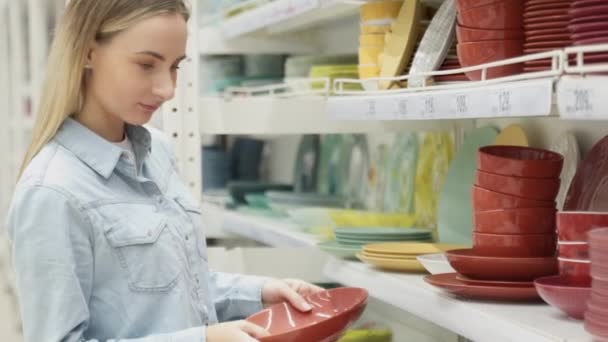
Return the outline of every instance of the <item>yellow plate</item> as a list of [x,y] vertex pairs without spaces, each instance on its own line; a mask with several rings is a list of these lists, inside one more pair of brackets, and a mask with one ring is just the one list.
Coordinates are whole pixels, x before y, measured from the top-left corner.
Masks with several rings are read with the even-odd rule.
[[357,256],[360,260],[364,262],[383,269],[394,271],[421,272],[426,272],[425,268],[423,267],[421,263],[416,260],[404,260],[394,259],[374,258],[366,256],[362,254],[357,254]]
[[358,68],[359,74],[359,78],[362,79],[370,78],[374,78],[379,76],[379,70],[378,66],[374,65],[360,65]]
[[417,260],[415,255],[410,255],[402,254],[404,255],[394,254],[376,253],[372,252],[362,251],[360,254],[363,256],[370,258],[377,258],[391,260]]
[[383,48],[385,44],[385,34],[360,34],[359,39],[360,47],[378,47]]
[[369,244],[364,246],[363,249],[365,253],[375,253],[399,255],[415,255],[440,253],[451,250],[467,248],[467,246],[451,244],[430,243],[408,242],[397,242],[393,243],[383,243]]
[[365,22],[375,20],[387,19],[396,18],[398,15],[402,5],[402,1],[396,1],[391,0],[387,1],[382,1],[368,2],[360,6],[360,21]]
[[364,65],[373,64],[377,65],[379,60],[379,56],[383,51],[383,47],[360,47],[358,51],[359,63],[360,65]]
[[[404,71],[411,59],[412,54],[419,35],[420,27],[419,23],[422,10],[419,0],[404,0],[404,1],[396,21],[392,26],[392,32],[387,39],[387,43],[385,49],[382,59],[381,77],[393,77],[401,75]],[[389,89],[393,83],[385,81],[380,83],[381,89]]]
[[529,146],[528,138],[525,132],[521,126],[516,124],[513,124],[503,129],[497,137],[495,141],[496,146],[497,145],[525,146],[525,147]]

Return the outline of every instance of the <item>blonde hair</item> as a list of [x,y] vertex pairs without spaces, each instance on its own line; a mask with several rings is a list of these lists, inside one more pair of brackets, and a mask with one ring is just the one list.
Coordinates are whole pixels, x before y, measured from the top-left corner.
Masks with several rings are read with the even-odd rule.
[[27,150],[19,173],[19,177],[39,151],[55,136],[65,119],[81,110],[84,97],[84,78],[88,52],[93,42],[104,43],[109,41],[116,35],[132,26],[138,22],[157,15],[178,14],[183,16],[186,22],[189,18],[189,10],[183,0],[71,0],[67,6],[65,13],[57,29],[50,51],[45,81],[42,89],[40,102],[31,142]]

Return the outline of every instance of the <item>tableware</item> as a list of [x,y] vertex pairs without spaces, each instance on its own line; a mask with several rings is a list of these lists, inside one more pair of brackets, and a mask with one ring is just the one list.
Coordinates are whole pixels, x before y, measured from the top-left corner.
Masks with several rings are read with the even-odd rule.
[[590,281],[576,278],[572,278],[561,276],[552,276],[535,279],[534,283],[538,292],[542,299],[552,306],[557,308],[564,312],[569,316],[579,320],[583,319],[591,293],[591,285]]
[[555,256],[556,252],[556,233],[544,234],[490,234],[473,232],[473,249],[476,254],[485,256],[518,257],[548,257]]
[[580,151],[576,137],[570,132],[563,132],[551,145],[550,150],[560,154],[563,156],[563,165],[560,177],[561,182],[560,185],[560,189],[556,200],[558,209],[562,209],[563,207],[567,192],[580,162]]
[[474,211],[485,211],[502,209],[523,208],[555,208],[556,203],[553,201],[541,201],[528,199],[492,191],[475,186],[472,186],[472,198]]
[[456,273],[447,274],[429,275],[423,279],[428,283],[456,296],[474,299],[483,300],[515,302],[522,302],[539,301],[540,298],[534,286],[527,287],[497,286],[470,285],[458,280]]
[[513,209],[499,209],[495,210],[474,212],[474,231],[479,233],[502,234],[546,234],[555,232],[556,212],[555,208],[515,208]]
[[554,201],[559,191],[560,181],[558,178],[553,179],[549,178],[544,179],[513,176],[507,176],[479,170],[477,170],[475,177],[475,185],[483,188],[489,190],[503,193],[515,196],[542,201]]
[[530,147],[508,146],[485,146],[480,149],[477,160],[479,170],[485,171],[508,176],[514,176],[534,178],[558,178],[561,173],[563,162],[563,156],[557,153],[551,151]]
[[357,258],[364,262],[376,267],[387,270],[394,271],[414,272],[417,273],[421,272],[425,272],[426,270],[418,260],[412,259],[400,259],[388,258],[372,257],[364,255],[361,253],[357,254]]
[[604,137],[592,147],[577,170],[568,190],[564,204],[564,210],[571,211],[608,211],[608,193],[608,158],[604,157],[608,154],[608,137]]
[[592,229],[604,227],[608,227],[608,212],[576,211],[561,211],[557,213],[557,228],[560,241],[567,242],[587,242],[587,235]]

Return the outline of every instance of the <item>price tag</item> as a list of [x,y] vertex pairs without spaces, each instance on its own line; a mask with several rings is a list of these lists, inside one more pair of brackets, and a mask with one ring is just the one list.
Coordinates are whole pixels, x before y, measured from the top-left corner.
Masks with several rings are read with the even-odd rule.
[[421,99],[420,115],[420,119],[429,119],[433,118],[436,114],[437,107],[436,106],[436,101],[434,96],[423,96]]
[[409,112],[407,111],[411,109],[409,108],[408,104],[408,100],[405,98],[401,98],[397,100],[397,110],[398,108],[396,120],[397,119],[407,119],[409,116]]
[[572,78],[565,77],[558,83],[557,92],[558,106],[561,117],[575,119],[605,119],[608,112],[608,100],[605,95],[604,86],[608,78],[597,76],[598,77]]
[[493,115],[498,116],[508,116],[512,115],[513,109],[513,94],[512,90],[508,89],[503,89],[496,91],[493,98],[492,107],[492,111]]

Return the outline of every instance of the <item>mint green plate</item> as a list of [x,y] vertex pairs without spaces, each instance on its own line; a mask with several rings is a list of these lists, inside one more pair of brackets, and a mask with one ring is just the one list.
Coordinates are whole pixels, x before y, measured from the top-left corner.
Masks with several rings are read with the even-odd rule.
[[472,242],[472,231],[473,227],[472,218],[473,214],[471,194],[477,164],[476,160],[478,149],[483,146],[492,145],[498,135],[498,131],[492,127],[477,128],[469,133],[458,150],[449,168],[440,197],[438,209],[438,234],[440,243],[460,244],[470,246]]
[[372,243],[393,242],[405,242],[409,241],[418,242],[425,242],[433,240],[430,236],[423,236],[421,237],[413,237],[398,239],[381,239],[377,240],[371,239],[362,240],[358,239],[348,239],[340,237],[336,237],[336,242],[337,240],[340,244],[347,245],[364,245]]
[[426,234],[430,234],[433,232],[429,229],[417,228],[387,228],[383,227],[373,228],[356,228],[340,227],[335,229],[335,233],[343,235],[370,236],[382,236],[389,235],[406,236]]
[[397,135],[394,143],[390,148],[387,162],[386,177],[386,185],[384,191],[384,209],[388,212],[393,212],[412,213],[414,208],[414,201],[416,170],[418,157],[418,138],[416,133],[407,132]]
[[361,246],[342,245],[336,241],[327,241],[318,244],[317,246],[324,251],[340,258],[349,259],[357,259],[355,255],[361,252]]

